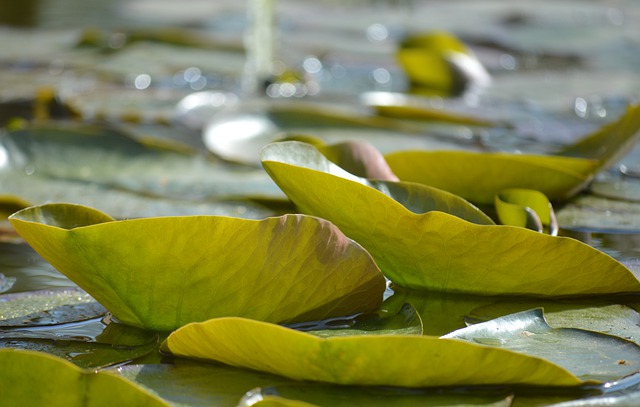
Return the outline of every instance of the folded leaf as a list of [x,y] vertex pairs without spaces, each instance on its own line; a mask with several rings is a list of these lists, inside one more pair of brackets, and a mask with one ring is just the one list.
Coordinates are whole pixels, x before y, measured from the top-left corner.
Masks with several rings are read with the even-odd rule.
[[[640,292],[640,283],[626,267],[607,255],[577,240],[545,235],[518,227],[474,224],[452,215],[435,210],[425,213],[425,207],[413,212],[391,198],[397,195],[380,193],[334,165],[326,166],[318,160],[312,161],[310,151],[315,151],[314,147],[297,143],[273,143],[263,149],[263,166],[301,211],[330,220],[349,236],[359,242],[370,252],[385,275],[397,285],[410,288],[481,294],[513,294],[558,296],[628,292]],[[407,183],[385,183],[400,188]]]
[[26,209],[9,217],[13,226],[42,256],[106,307],[120,322],[157,330],[171,330],[190,322],[221,316],[242,316],[276,322],[289,322],[313,320],[374,310],[380,305],[385,287],[385,280],[368,253],[327,221],[301,215],[291,215],[259,221],[212,216],[166,217],[115,221],[106,214],[87,207],[67,204],[50,204]]
[[547,231],[551,235],[557,235],[558,230],[558,226],[552,205],[544,194],[538,191],[522,189],[508,189],[497,194],[495,198],[495,208],[499,219],[502,224],[524,227],[541,232]]
[[412,335],[371,336],[367,335],[331,338],[321,338],[272,324],[240,318],[228,317],[190,324],[172,333],[161,345],[161,349],[177,356],[222,362],[229,365],[272,373],[298,380],[309,380],[339,384],[372,385],[384,385],[406,387],[491,384],[576,385],[582,382],[564,369],[543,359],[532,357],[506,350],[454,340]]

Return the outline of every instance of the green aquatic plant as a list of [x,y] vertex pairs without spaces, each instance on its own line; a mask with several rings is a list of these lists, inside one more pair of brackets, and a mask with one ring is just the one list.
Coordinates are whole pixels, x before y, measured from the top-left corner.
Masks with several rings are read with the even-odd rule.
[[235,218],[208,216],[147,218],[118,221],[95,209],[73,204],[48,204],[23,210],[9,217],[13,226],[42,256],[107,308],[122,323],[157,330],[171,330],[190,322],[223,316],[240,316],[281,323],[312,320],[374,310],[380,305],[386,281],[368,253],[359,245],[346,237],[334,226],[325,220],[301,215],[290,215],[258,221]]
[[396,284],[407,288],[482,294],[515,294],[545,296],[561,296],[633,292],[640,292],[640,283],[626,267],[611,257],[577,240],[546,235],[519,227],[497,225],[483,221],[478,209],[456,196],[433,188],[430,200],[424,198],[425,192],[420,193],[407,191],[423,191],[418,184],[385,182],[386,189],[380,190],[370,186],[379,184],[361,179],[328,162],[314,146],[298,142],[272,143],[263,149],[262,159],[265,169],[302,212],[328,219],[369,251],[385,275]]

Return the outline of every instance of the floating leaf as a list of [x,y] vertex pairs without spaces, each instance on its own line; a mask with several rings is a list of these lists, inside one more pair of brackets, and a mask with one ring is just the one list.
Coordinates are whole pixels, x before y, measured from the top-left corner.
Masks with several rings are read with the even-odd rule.
[[[335,165],[327,165],[312,146],[293,142],[271,144],[263,150],[263,166],[301,211],[330,220],[349,236],[359,242],[370,252],[385,275],[398,285],[409,288],[481,294],[514,294],[556,296],[640,291],[640,283],[626,267],[601,252],[573,239],[549,236],[517,227],[489,225],[476,225],[449,214],[437,211],[423,212],[428,209],[423,206],[414,213],[391,198],[396,196],[401,203],[403,195],[384,194],[362,184],[362,180],[347,173]],[[416,184],[388,183],[378,184],[392,186],[397,189],[407,185],[419,192]]]
[[581,139],[577,143],[567,146],[556,153],[561,155],[576,157],[596,159],[599,163],[599,168],[604,169],[608,168],[628,152],[636,143],[640,136],[640,104],[633,106],[629,106],[624,114],[618,119],[601,127],[601,128]]
[[492,120],[480,116],[464,112],[458,112],[454,110],[448,110],[442,107],[442,98],[437,97],[432,99],[413,96],[407,94],[387,92],[366,92],[361,98],[365,104],[373,108],[378,115],[392,118],[435,121],[441,121],[451,123],[457,123],[478,126],[495,126],[501,124],[498,120]]
[[81,181],[87,184],[95,184],[174,199],[227,199],[251,196],[256,197],[283,198],[281,194],[271,180],[261,171],[217,161],[169,143],[150,142],[134,138],[128,133],[104,127],[76,126],[54,126],[34,127],[7,133],[0,140],[8,150],[10,168],[17,172],[67,180]]
[[486,322],[470,326],[443,336],[443,338],[457,338],[472,342],[495,346],[543,358],[562,366],[584,380],[597,380],[601,381],[614,380],[636,372],[640,367],[640,347],[632,342],[616,337],[573,328],[552,328],[546,323],[541,308],[502,317]]
[[81,290],[72,288],[55,290],[46,290],[22,293],[7,294],[0,296],[0,327],[11,327],[28,326],[51,325],[82,321],[103,316],[107,311],[89,295]]
[[384,385],[407,387],[488,384],[520,384],[565,386],[581,384],[580,380],[564,369],[542,359],[502,349],[468,343],[463,341],[411,335],[371,335],[331,338],[321,338],[269,323],[234,317],[225,317],[187,325],[175,331],[163,342],[161,349],[177,356],[222,362],[229,365],[272,373],[297,380],[309,380],[339,384]]
[[502,224],[524,227],[540,232],[544,232],[546,227],[548,233],[555,236],[558,232],[558,225],[553,208],[546,196],[538,191],[521,189],[510,189],[502,191],[496,195],[495,202],[495,206],[498,217]]
[[171,364],[128,365],[117,368],[116,373],[151,390],[166,400],[178,406],[235,406],[242,397],[250,390],[257,387],[265,387],[289,383],[288,379],[277,376],[219,365],[195,363],[182,359],[177,359]]
[[588,145],[598,146],[598,150],[592,153],[578,153],[583,148],[567,148],[563,152],[573,151],[575,156],[552,156],[500,153],[480,153],[464,151],[408,151],[389,153],[385,157],[392,170],[401,180],[417,182],[446,190],[479,204],[492,204],[495,195],[504,189],[518,188],[538,190],[554,201],[568,199],[583,189],[591,180],[596,172],[610,164],[610,160],[627,151],[640,128],[640,105],[631,108],[617,120],[605,126],[583,139],[589,140]]
[[[417,214],[438,210],[447,212],[476,223],[485,224],[493,224],[492,220],[475,206],[457,196],[438,189],[412,183],[371,180],[353,175],[330,161],[315,147],[305,143],[291,141],[270,144],[262,150],[262,162],[266,170],[290,198],[289,188],[282,188],[285,180],[281,179],[286,172],[287,181],[296,184],[304,179],[321,183],[332,182],[331,189],[339,189],[348,188],[352,185],[359,184],[356,188],[361,193],[366,195],[370,202],[382,201],[385,209],[391,211],[399,216],[407,211]],[[292,199],[294,203],[299,204],[296,199]],[[336,206],[336,210],[341,209],[340,205]],[[330,156],[335,154],[330,150]]]
[[375,314],[361,314],[352,319],[338,318],[324,320],[317,323],[304,323],[289,325],[290,328],[303,331],[321,337],[329,337],[363,335],[398,335],[402,334],[409,335],[422,335],[423,331],[422,322],[416,309],[410,304],[404,304],[397,313],[383,311]]
[[579,158],[501,153],[480,153],[465,151],[406,151],[387,154],[385,158],[392,170],[401,180],[417,182],[446,190],[479,204],[492,204],[496,194],[505,189],[516,188],[538,190],[553,200],[562,200],[573,196],[587,185],[597,167],[597,161]]
[[10,406],[41,405],[80,407],[89,405],[104,406],[110,405],[147,406],[169,406],[164,401],[134,383],[110,373],[85,371],[62,359],[38,352],[0,349],[0,363],[3,367],[0,371],[0,383],[4,383],[0,388],[0,397],[4,405]]
[[508,390],[485,388],[434,388],[414,389],[366,386],[341,386],[316,383],[292,383],[254,389],[246,394],[241,402],[242,406],[263,406],[268,401],[289,402],[302,402],[327,407],[352,406],[357,405],[374,407],[378,406],[409,407],[420,405],[458,407],[468,406],[487,407],[509,407],[514,396]]
[[374,310],[380,305],[386,281],[368,254],[327,221],[301,215],[291,215],[257,221],[243,219],[208,216],[147,218],[121,221],[115,221],[107,215],[92,208],[68,204],[49,204],[23,210],[9,217],[15,228],[42,256],[100,302],[121,322],[157,330],[171,330],[190,322],[221,316],[237,315],[276,322],[292,322],[318,319]]
[[539,307],[544,308],[545,319],[553,326],[558,326],[569,328],[583,329],[617,336],[636,343],[640,346],[640,314],[632,308],[621,304],[608,304],[602,300],[598,301],[594,299],[587,301],[560,301],[524,299],[513,299],[509,301],[495,302],[480,306],[468,312],[469,319],[475,323],[489,320]]
[[157,350],[158,340],[158,334],[130,326],[102,321],[96,319],[77,323],[65,324],[53,326],[10,329],[0,330],[0,348],[8,348],[39,351],[60,357],[69,361],[82,368],[101,368],[126,362],[139,358]]

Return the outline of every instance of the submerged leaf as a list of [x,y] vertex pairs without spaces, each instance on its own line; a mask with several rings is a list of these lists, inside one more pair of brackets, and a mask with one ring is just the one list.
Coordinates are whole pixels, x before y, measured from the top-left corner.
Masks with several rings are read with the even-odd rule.
[[584,380],[611,381],[636,372],[640,367],[640,347],[632,342],[616,337],[574,328],[551,328],[546,321],[540,308],[506,316],[458,330],[444,336],[442,338],[457,338],[472,342],[491,345],[543,358],[562,366]]
[[385,280],[368,253],[327,221],[301,215],[291,215],[259,221],[212,216],[168,217],[115,221],[107,215],[92,208],[67,204],[49,204],[23,210],[11,216],[10,220],[18,232],[47,260],[100,302],[121,322],[157,330],[171,330],[190,322],[231,315],[277,322],[290,322],[320,319],[374,310],[380,305],[385,287]]
[[[289,142],[271,144],[263,149],[263,166],[300,210],[329,220],[370,252],[385,275],[398,285],[409,288],[481,294],[515,294],[553,296],[626,292],[640,292],[640,283],[627,268],[612,258],[576,240],[545,235],[518,227],[474,224],[439,210],[446,211],[446,207],[419,208],[413,212],[392,199],[402,202],[403,195],[380,193],[359,179],[332,164],[326,164],[313,147],[299,143]],[[387,183],[381,184],[398,189],[407,186],[420,190],[415,184]]]
[[409,335],[393,335],[387,336],[371,335],[331,338],[321,338],[273,324],[240,318],[226,317],[187,325],[173,332],[163,343],[161,349],[177,356],[222,362],[229,365],[272,373],[297,380],[309,380],[339,384],[380,385],[407,387],[489,384],[519,384],[564,386],[581,384],[581,380],[562,368],[547,361],[502,349],[433,337]]
[[77,407],[110,405],[115,406],[169,406],[166,402],[134,383],[110,373],[85,371],[62,359],[38,352],[0,349],[0,363],[3,367],[0,371],[0,399],[5,406],[43,405]]

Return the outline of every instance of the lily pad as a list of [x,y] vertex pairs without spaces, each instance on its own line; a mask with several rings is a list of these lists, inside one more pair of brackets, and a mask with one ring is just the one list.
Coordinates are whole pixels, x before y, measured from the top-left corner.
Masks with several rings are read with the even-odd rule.
[[405,303],[397,313],[383,311],[372,314],[361,314],[352,319],[336,318],[320,321],[316,324],[310,323],[304,323],[288,325],[288,327],[315,335],[321,337],[329,337],[363,335],[398,335],[402,334],[409,335],[422,335],[423,331],[422,322],[420,316],[415,308],[411,304]]
[[409,387],[490,384],[519,384],[569,386],[581,384],[581,380],[564,369],[543,359],[498,348],[433,337],[409,335],[366,335],[332,338],[321,338],[277,325],[235,317],[226,317],[190,324],[173,332],[161,345],[161,350],[183,357],[222,362],[229,365],[277,374],[296,380],[310,380],[337,384],[382,385]]
[[501,153],[480,153],[465,151],[405,151],[387,154],[385,158],[392,170],[401,180],[417,182],[446,190],[479,204],[492,204],[496,194],[505,189],[516,188],[538,190],[553,200],[565,200],[583,189],[588,184],[597,168],[597,160],[579,158]]
[[115,221],[109,216],[92,208],[68,204],[49,204],[23,210],[9,217],[13,226],[42,256],[105,306],[120,322],[156,330],[172,330],[187,323],[222,316],[235,315],[281,323],[320,319],[374,310],[380,305],[386,282],[368,253],[327,221],[301,215],[291,215],[259,221],[212,216],[168,217]]
[[5,384],[0,389],[0,397],[6,406],[43,405],[56,405],[74,407],[80,407],[90,405],[101,406],[114,405],[145,406],[152,407],[169,406],[166,402],[136,384],[108,372],[99,372],[85,371],[62,359],[39,352],[15,350],[0,349],[0,364],[4,367],[0,371],[0,382]]
[[22,293],[7,294],[0,296],[0,327],[36,326],[61,324],[82,321],[102,316],[106,313],[105,309],[84,291],[72,288],[55,290],[46,290]]
[[[385,194],[368,186],[360,179],[333,165],[326,164],[313,147],[302,143],[288,142],[271,144],[263,149],[263,166],[301,211],[329,220],[370,252],[385,275],[396,284],[408,288],[481,294],[515,294],[549,296],[561,296],[640,291],[640,283],[628,269],[611,257],[576,240],[545,235],[518,227],[474,224],[440,210],[447,210],[446,206],[428,208],[424,205],[412,211],[399,204],[408,195]],[[386,182],[381,184],[399,190],[407,184]],[[408,184],[414,191],[421,190],[414,184]]]
[[176,359],[172,364],[125,365],[112,370],[117,374],[149,389],[176,406],[236,406],[240,399],[250,390],[256,387],[265,387],[290,383],[290,380],[278,376],[213,364],[196,363],[183,359]]
[[293,403],[312,403],[319,406],[334,407],[361,405],[374,407],[378,406],[409,407],[420,405],[426,405],[436,407],[510,407],[513,397],[508,391],[478,388],[457,389],[435,388],[415,389],[363,386],[358,387],[329,385],[317,383],[293,383],[254,389],[246,394],[241,401],[240,406],[265,406],[270,402]]
[[63,358],[82,368],[102,368],[131,361],[147,355],[156,350],[159,342],[156,333],[125,325],[111,322],[107,318],[103,320],[91,320],[53,326],[6,329],[0,330],[0,348],[7,348],[28,350],[44,352]]
[[574,149],[568,147],[563,151],[572,156],[554,156],[501,153],[482,153],[463,151],[409,151],[389,153],[385,157],[392,170],[401,180],[417,182],[447,190],[478,204],[492,204],[495,195],[504,189],[517,188],[538,190],[554,201],[566,200],[585,188],[597,171],[611,164],[611,160],[619,156],[631,148],[631,142],[636,139],[640,125],[639,115],[640,105],[629,108],[617,121],[608,124],[584,138],[586,144],[593,147],[595,151],[584,151],[579,141]]
[[[283,187],[282,176],[286,173],[291,182],[296,182],[299,177],[311,177],[315,182],[326,183],[326,179],[333,183],[332,188],[339,189],[347,188],[354,184],[360,184],[355,190],[362,191],[371,202],[380,201],[387,202],[384,206],[394,213],[403,213],[407,211],[417,214],[438,210],[450,213],[472,222],[483,224],[495,224],[490,218],[476,207],[463,199],[445,191],[413,183],[406,183],[362,178],[354,175],[328,160],[317,148],[309,144],[295,141],[289,141],[270,144],[263,149],[261,157],[264,168],[295,204],[300,206],[298,200],[289,195],[289,188]],[[334,156],[336,149],[329,150],[329,156]],[[339,205],[335,209],[342,209]],[[327,203],[327,209],[331,205]]]
[[640,367],[640,347],[632,342],[616,337],[573,328],[552,328],[546,323],[541,308],[502,317],[486,322],[470,326],[443,336],[443,338],[456,338],[524,353],[549,360],[565,368],[584,380],[612,381],[636,372]]

